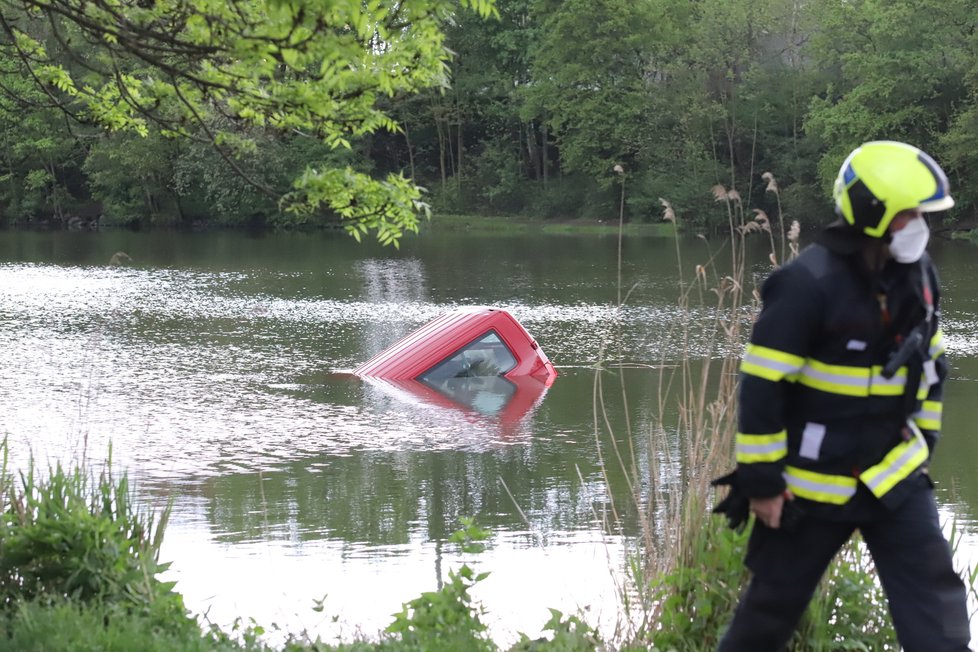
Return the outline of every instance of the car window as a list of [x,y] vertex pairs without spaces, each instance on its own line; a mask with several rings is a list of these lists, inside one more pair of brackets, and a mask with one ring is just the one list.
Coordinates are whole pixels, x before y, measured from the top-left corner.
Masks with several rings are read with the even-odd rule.
[[450,357],[437,364],[419,376],[419,380],[427,382],[438,382],[451,378],[479,377],[498,376],[506,373],[516,367],[517,359],[494,330],[489,332],[465,346]]

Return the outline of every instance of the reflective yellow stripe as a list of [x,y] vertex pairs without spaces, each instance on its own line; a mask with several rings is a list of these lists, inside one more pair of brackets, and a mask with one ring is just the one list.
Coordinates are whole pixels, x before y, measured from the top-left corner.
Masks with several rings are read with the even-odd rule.
[[908,371],[907,367],[900,367],[892,378],[887,379],[882,376],[882,366],[874,366],[872,369],[872,378],[869,393],[870,395],[887,396],[899,396],[903,394],[905,388]]
[[922,405],[920,410],[913,414],[914,422],[921,428],[937,431],[941,429],[942,419],[942,403],[938,401],[923,401]]
[[905,390],[907,371],[907,367],[900,367],[892,378],[887,379],[882,376],[882,366],[874,366],[870,368],[827,364],[814,359],[808,359],[796,382],[824,392],[856,397],[879,396],[901,396]]
[[857,481],[855,477],[825,474],[801,469],[787,465],[783,474],[789,490],[794,494],[799,497],[819,502],[841,505],[849,501],[856,491]]
[[930,341],[929,350],[929,355],[931,359],[935,359],[945,352],[946,348],[942,330],[939,327]]
[[928,454],[928,448],[918,427],[911,422],[910,425],[914,433],[913,438],[896,446],[885,456],[881,462],[860,474],[860,478],[877,497],[881,497],[900,481],[907,477],[922,464],[926,461]]
[[797,373],[802,367],[805,361],[802,357],[754,344],[748,344],[740,365],[740,372],[777,382],[789,375]]
[[775,462],[787,456],[787,432],[783,430],[777,433],[761,435],[756,435],[736,433],[736,462],[741,463]]
[[828,364],[812,358],[807,359],[749,343],[739,369],[744,373],[776,382],[784,380],[797,382],[810,388],[829,393],[857,397],[880,396],[901,396],[905,391],[908,367],[900,367],[892,378],[882,377],[882,366],[864,367]]
[[870,378],[870,368],[826,364],[814,359],[808,359],[801,372],[798,382],[806,386],[826,392],[851,396],[863,397],[869,395]]
[[916,398],[918,400],[922,400],[926,398],[929,393],[931,386],[927,382],[926,376],[922,377],[921,382],[917,389]]

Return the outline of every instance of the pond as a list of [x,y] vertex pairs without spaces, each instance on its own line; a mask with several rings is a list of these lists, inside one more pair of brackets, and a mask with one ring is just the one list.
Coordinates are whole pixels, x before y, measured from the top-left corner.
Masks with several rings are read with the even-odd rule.
[[[146,507],[174,506],[162,554],[190,609],[225,627],[238,616],[293,632],[305,630],[326,640],[376,634],[405,601],[437,586],[464,561],[492,574],[475,590],[497,643],[513,642],[521,631],[536,637],[553,607],[570,614],[585,609],[589,621],[610,629],[620,619],[618,593],[637,525],[619,469],[602,463],[602,451],[617,441],[644,452],[658,412],[658,364],[678,348],[669,326],[682,319],[710,319],[708,310],[685,313],[676,306],[680,268],[688,280],[724,243],[628,236],[620,249],[616,236],[474,234],[430,231],[406,239],[398,251],[328,233],[26,232],[0,231],[0,429],[9,439],[15,461],[80,458],[99,463],[111,452],[114,469],[127,469]],[[411,400],[344,374],[410,331],[450,309],[484,304],[508,309],[538,341],[560,372],[553,386],[508,418]],[[973,244],[935,239],[932,249],[945,281],[944,325],[954,372],[946,394],[945,435],[933,465],[944,515],[965,531],[964,555],[976,545],[978,439],[972,436],[978,393],[978,261]],[[627,389],[627,415],[620,396],[606,401],[611,429],[596,422],[595,367],[611,347],[626,365],[609,371]],[[491,548],[478,556],[464,555],[446,541],[467,515],[492,531]],[[760,242],[752,274],[762,279],[767,267]]]

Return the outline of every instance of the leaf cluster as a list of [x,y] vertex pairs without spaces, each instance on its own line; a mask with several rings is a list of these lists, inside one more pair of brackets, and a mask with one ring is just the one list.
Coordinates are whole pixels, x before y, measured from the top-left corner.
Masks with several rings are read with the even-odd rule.
[[[248,129],[302,134],[318,139],[330,148],[350,148],[352,139],[396,126],[380,106],[378,99],[446,83],[443,26],[455,7],[449,0],[408,0],[396,3],[342,0],[326,3],[310,0],[252,0],[230,3],[219,0],[5,0],[0,3],[0,49],[5,55],[5,72],[32,80],[45,94],[40,106],[57,107],[78,123],[96,125],[113,132],[130,131],[146,137],[153,128],[168,136],[202,140],[214,146],[226,163],[262,193],[282,194],[236,162],[255,148]],[[285,198],[293,213],[304,213],[326,207],[353,222],[353,234],[376,228],[383,242],[394,242],[404,230],[417,229],[417,190],[395,177],[372,183],[363,176],[336,169],[324,173],[318,189],[335,186],[337,173],[352,182],[346,195],[337,199],[309,190],[319,173],[311,170],[296,182],[298,192]],[[493,11],[492,0],[467,0],[463,3],[486,17]]]

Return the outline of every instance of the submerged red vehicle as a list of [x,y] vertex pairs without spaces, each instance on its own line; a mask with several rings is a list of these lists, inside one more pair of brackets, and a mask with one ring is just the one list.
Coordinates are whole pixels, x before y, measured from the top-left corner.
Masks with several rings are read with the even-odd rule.
[[405,401],[461,410],[467,413],[492,418],[500,423],[507,433],[538,405],[557,375],[554,365],[522,325],[505,310],[483,307],[471,307],[457,310],[437,318],[408,335],[355,369],[353,373],[367,381],[371,386]]
[[460,309],[437,318],[408,335],[355,369],[353,373],[358,376],[399,380],[415,380],[436,388],[450,380],[459,378],[500,376],[504,378],[532,377],[549,387],[557,376],[556,370],[544,352],[521,324],[505,310],[486,307],[470,307]]

